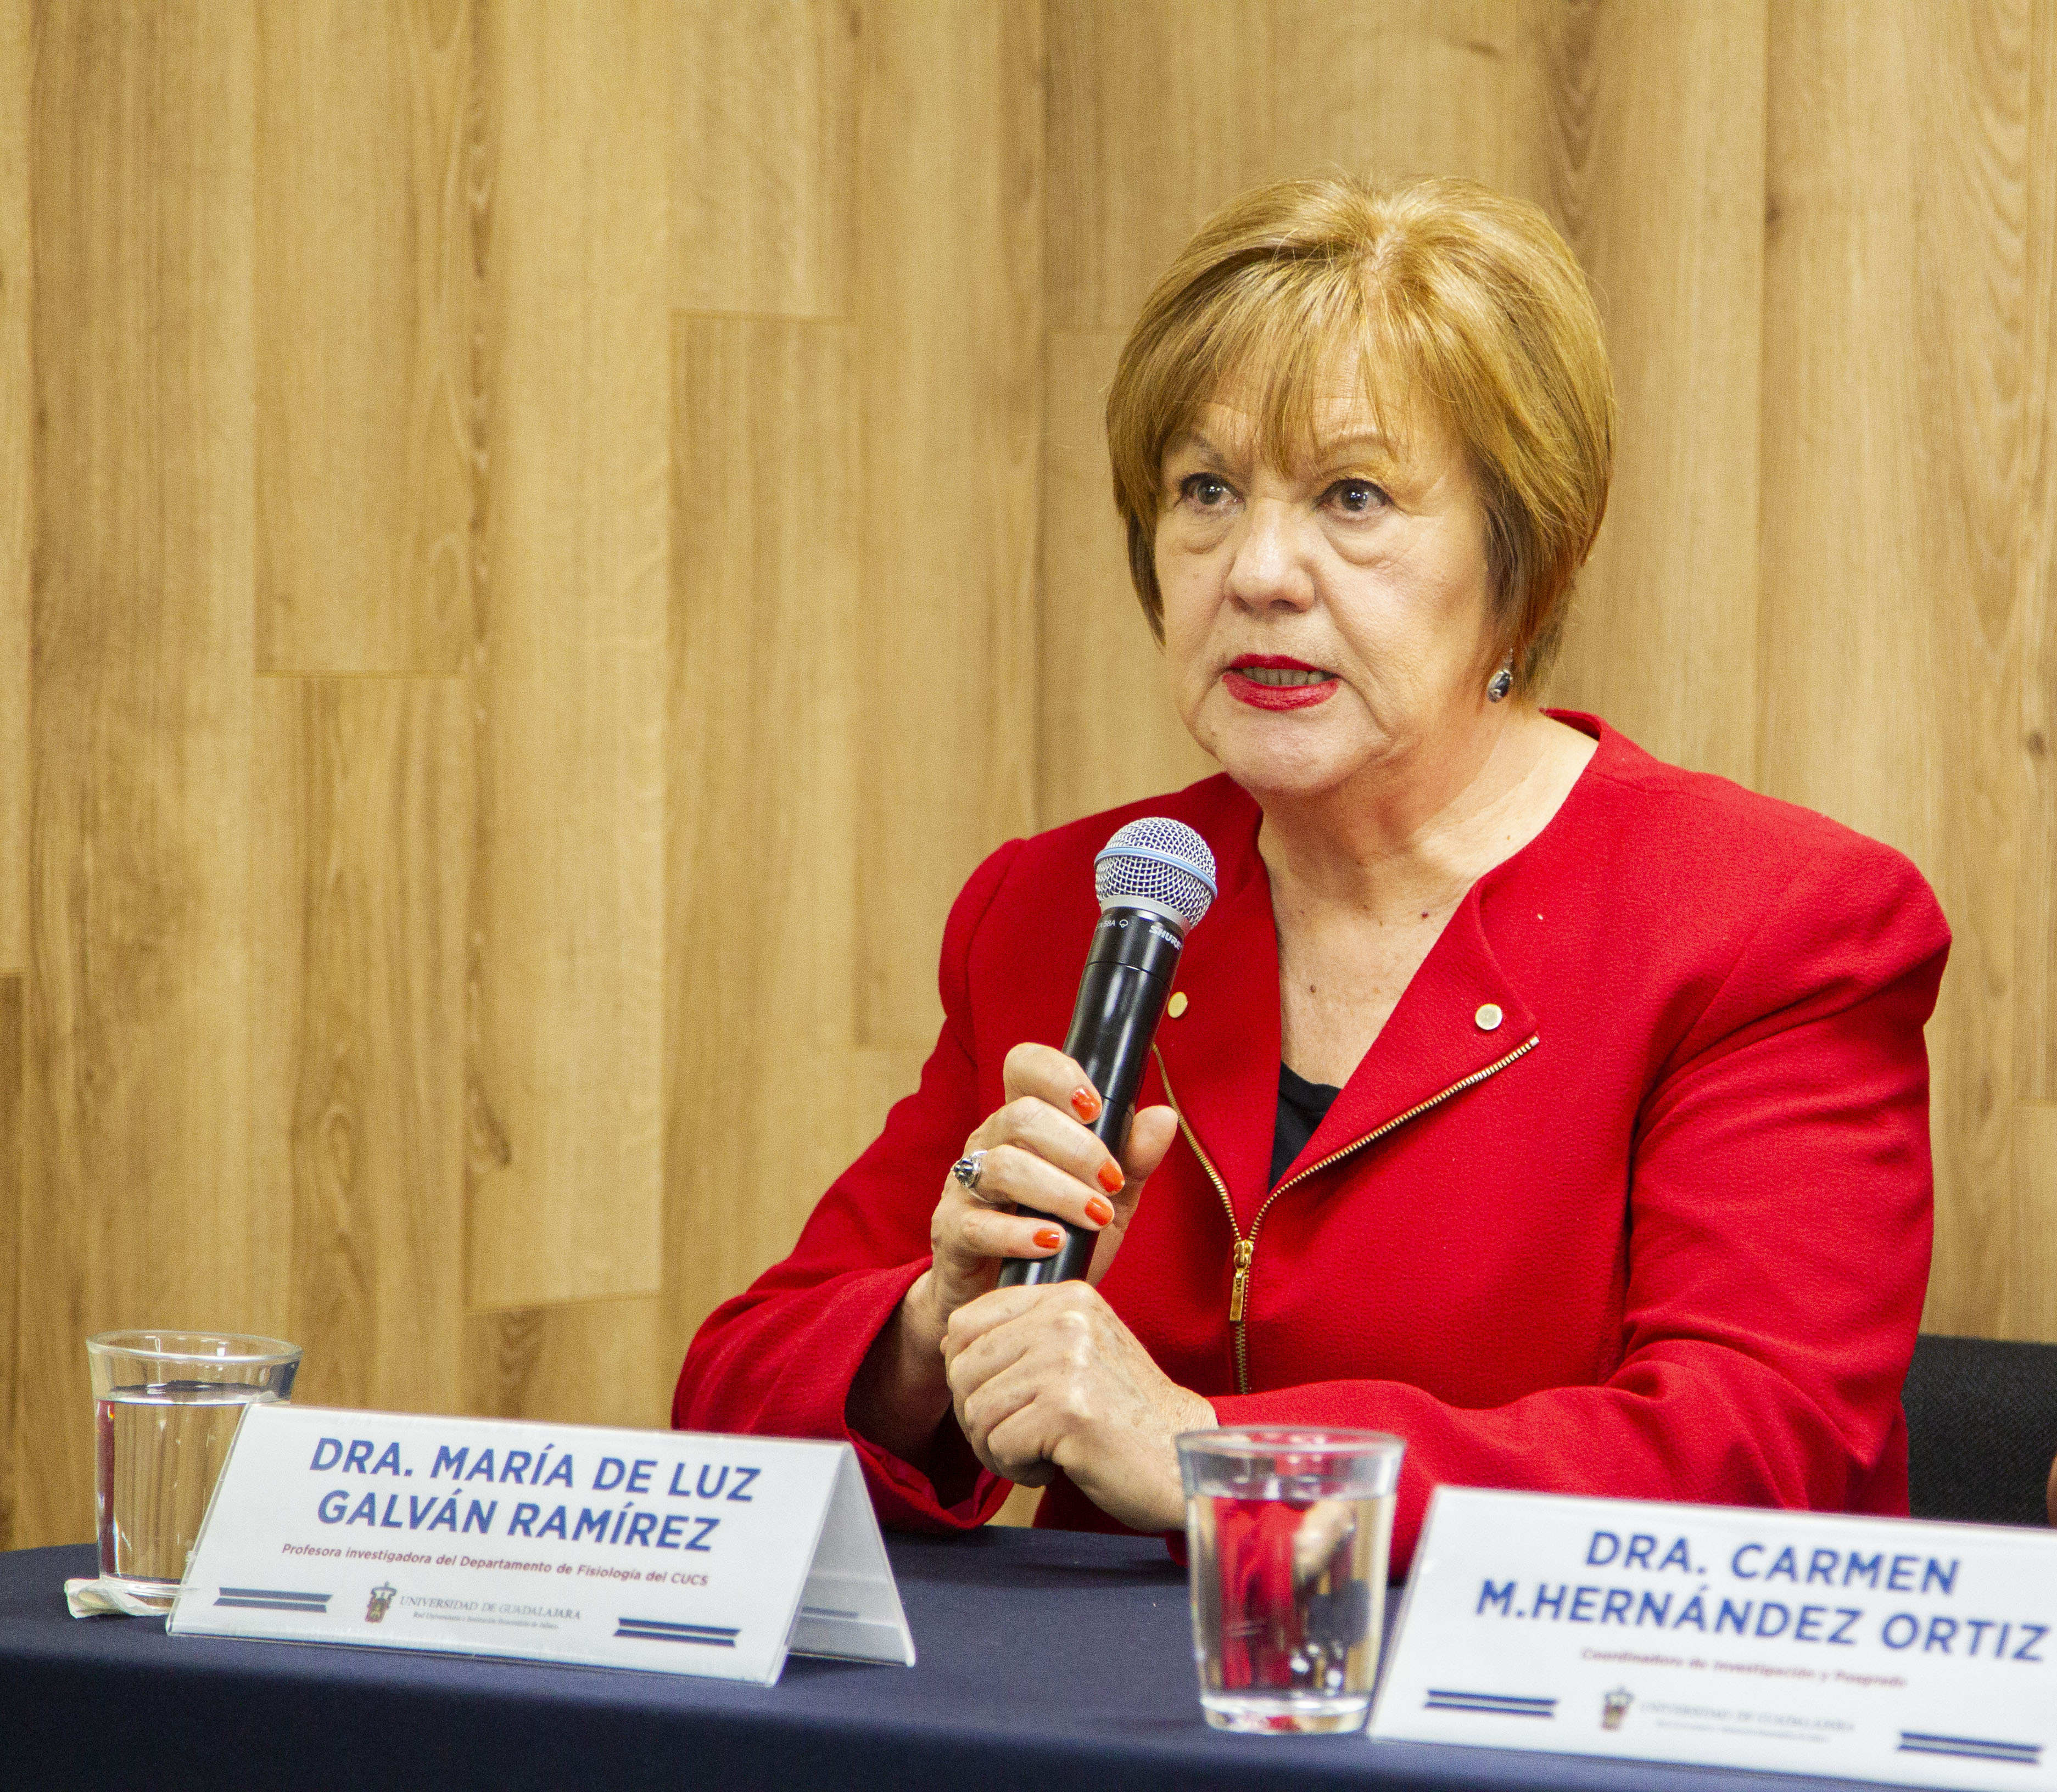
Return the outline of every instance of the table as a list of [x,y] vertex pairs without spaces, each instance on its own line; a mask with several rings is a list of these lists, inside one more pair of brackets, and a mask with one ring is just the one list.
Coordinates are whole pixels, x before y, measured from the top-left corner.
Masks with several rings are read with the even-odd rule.
[[95,1571],[90,1547],[0,1553],[0,1785],[12,1792],[179,1792],[432,1786],[442,1792],[779,1788],[967,1792],[1205,1792],[1215,1788],[1588,1789],[1604,1792],[1795,1792],[1849,1782],[1327,1737],[1242,1737],[1208,1731],[1197,1707],[1183,1576],[1154,1540],[990,1529],[959,1538],[888,1538],[920,1660],[914,1669],[792,1659],[779,1687],[331,1647],[168,1637],[157,1620],[69,1618],[61,1583]]

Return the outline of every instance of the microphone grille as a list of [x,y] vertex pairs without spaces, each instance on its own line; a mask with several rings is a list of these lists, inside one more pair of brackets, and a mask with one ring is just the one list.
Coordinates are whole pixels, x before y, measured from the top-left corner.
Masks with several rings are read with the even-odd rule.
[[1216,863],[1205,841],[1191,827],[1165,817],[1143,817],[1125,825],[1113,835],[1095,860],[1096,893],[1103,909],[1121,899],[1139,899],[1163,908],[1182,917],[1187,932],[1203,916],[1216,893]]

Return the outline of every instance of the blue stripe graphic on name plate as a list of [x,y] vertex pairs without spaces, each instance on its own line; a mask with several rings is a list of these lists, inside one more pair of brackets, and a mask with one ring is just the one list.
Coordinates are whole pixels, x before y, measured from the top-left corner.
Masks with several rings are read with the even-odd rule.
[[1916,1732],[1901,1732],[1899,1751],[2012,1762],[2033,1766],[2039,1765],[2043,1745]]
[[1556,1699],[1512,1695],[1457,1689],[1429,1688],[1424,1708],[1553,1719]]
[[622,1616],[618,1618],[616,1637],[696,1644],[705,1646],[734,1648],[739,1628],[679,1623]]
[[223,1607],[311,1612],[325,1615],[331,1594],[258,1588],[220,1587],[215,1605]]

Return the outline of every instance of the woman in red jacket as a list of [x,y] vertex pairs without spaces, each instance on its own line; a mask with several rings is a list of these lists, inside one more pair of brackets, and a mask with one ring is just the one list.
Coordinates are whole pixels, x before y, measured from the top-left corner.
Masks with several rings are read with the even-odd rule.
[[[1659,763],[1590,717],[1544,713],[1533,701],[1607,501],[1614,407],[1599,321],[1577,265],[1540,212],[1463,182],[1380,188],[1338,177],[1260,188],[1211,220],[1151,294],[1124,352],[1108,408],[1110,445],[1135,582],[1184,721],[1223,773],[1187,790],[1003,846],[971,878],[948,923],[940,973],[946,1023],[917,1091],[821,1202],[791,1257],[711,1316],[688,1355],[673,1412],[680,1426],[849,1438],[889,1523],[967,1528],[989,1517],[1013,1481],[1048,1486],[1039,1524],[1167,1531],[1183,1521],[1173,1436],[1213,1423],[1323,1422],[1389,1430],[1409,1440],[1393,1560],[1404,1570],[1429,1488],[1439,1481],[1655,1498],[1904,1512],[1905,1438],[1899,1401],[1928,1272],[1931,1192],[1924,1044],[1948,936],[1928,888],[1906,860],[1817,816]],[[1189,823],[1216,854],[1220,896],[1186,943],[1175,999],[1119,1162],[1086,1130],[1100,1097],[1050,1041],[1063,1037],[1093,919],[1092,856],[1118,825],[1151,813]],[[999,1260],[1053,1252],[1052,1214],[1100,1233],[1088,1282],[998,1289]]]

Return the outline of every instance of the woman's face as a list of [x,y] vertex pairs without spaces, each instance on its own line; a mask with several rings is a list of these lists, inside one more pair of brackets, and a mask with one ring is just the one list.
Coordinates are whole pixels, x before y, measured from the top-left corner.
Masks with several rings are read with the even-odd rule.
[[1230,395],[1203,407],[1191,430],[1171,442],[1164,457],[1155,551],[1174,701],[1190,731],[1238,782],[1259,798],[1318,797],[1366,771],[1392,770],[1437,750],[1480,718],[1495,643],[1482,504],[1466,457],[1446,428],[1417,405],[1401,441],[1386,440],[1354,382],[1337,382],[1334,398],[1318,409],[1316,451],[1304,465],[1277,467],[1259,456],[1255,419]]

